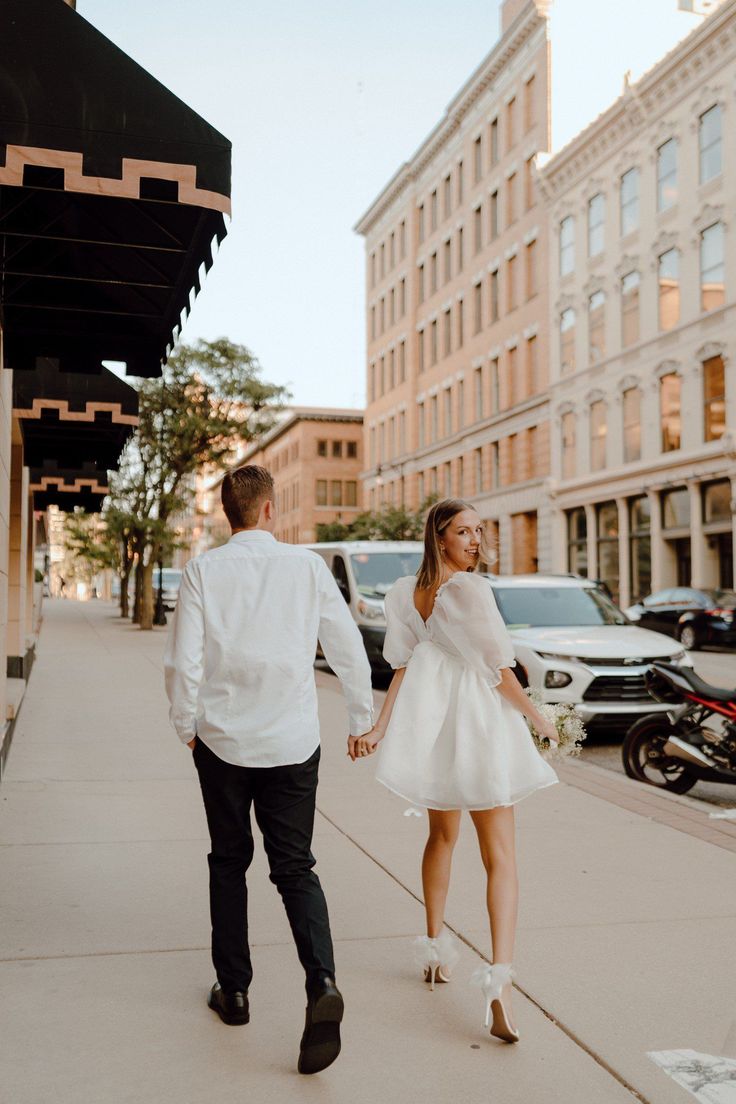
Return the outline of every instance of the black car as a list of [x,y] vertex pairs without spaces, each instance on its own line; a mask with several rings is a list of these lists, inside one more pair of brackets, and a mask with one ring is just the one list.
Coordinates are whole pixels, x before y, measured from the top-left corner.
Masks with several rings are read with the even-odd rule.
[[641,627],[675,636],[688,649],[696,649],[707,644],[727,646],[736,644],[736,592],[722,589],[701,589],[685,587],[674,587],[651,594],[625,611],[628,617]]

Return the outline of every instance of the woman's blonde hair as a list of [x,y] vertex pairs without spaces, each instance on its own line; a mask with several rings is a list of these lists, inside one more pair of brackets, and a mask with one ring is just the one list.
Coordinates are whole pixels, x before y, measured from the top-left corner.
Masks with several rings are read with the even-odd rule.
[[[472,504],[460,499],[444,499],[434,504],[428,512],[425,525],[423,558],[417,574],[417,588],[428,589],[438,585],[443,577],[442,556],[440,549],[440,538],[454,517],[462,511],[469,510],[477,512]],[[484,529],[480,544],[479,562],[487,565],[495,562],[496,555],[489,547]]]

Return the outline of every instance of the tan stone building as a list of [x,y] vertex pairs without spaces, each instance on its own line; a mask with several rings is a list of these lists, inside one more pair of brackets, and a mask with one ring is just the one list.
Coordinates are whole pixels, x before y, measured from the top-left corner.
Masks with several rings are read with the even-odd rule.
[[[241,452],[235,466],[258,464],[267,468],[274,477],[277,514],[275,538],[288,543],[308,543],[316,540],[316,524],[336,521],[349,522],[363,509],[360,474],[363,469],[363,414],[360,410],[293,407],[284,411],[275,426],[259,441]],[[180,528],[188,547],[177,555],[176,562],[179,567],[189,558],[227,540],[231,532],[220,502],[221,472],[202,473],[195,492],[195,509],[191,517],[181,520]]]
[[736,216],[736,0],[727,0],[542,169],[540,183],[549,205],[551,363],[553,567],[604,578],[623,606],[652,591],[686,585],[733,586],[734,504],[736,500],[736,308],[736,237],[733,232]]
[[545,485],[549,469],[547,374],[547,234],[534,176],[535,155],[549,146],[549,56],[547,4],[539,0],[506,0],[501,9],[501,35],[496,45],[462,87],[431,134],[394,176],[355,227],[366,245],[367,394],[364,483],[367,507],[403,502],[414,508],[430,493],[470,497],[499,543],[502,571],[530,571],[550,557]]

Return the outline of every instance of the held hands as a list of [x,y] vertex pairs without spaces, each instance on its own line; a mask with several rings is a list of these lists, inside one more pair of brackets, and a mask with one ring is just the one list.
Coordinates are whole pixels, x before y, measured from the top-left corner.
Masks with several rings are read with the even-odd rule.
[[348,737],[348,755],[353,762],[358,758],[366,757],[374,753],[378,744],[385,734],[374,726],[370,731],[358,737],[352,736]]

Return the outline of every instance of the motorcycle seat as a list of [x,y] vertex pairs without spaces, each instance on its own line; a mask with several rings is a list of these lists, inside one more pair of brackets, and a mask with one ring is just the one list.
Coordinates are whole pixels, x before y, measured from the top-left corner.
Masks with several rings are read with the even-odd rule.
[[657,662],[656,666],[685,679],[693,691],[699,696],[713,701],[726,702],[736,702],[736,689],[720,688],[708,683],[697,675],[691,668],[683,667],[663,662]]

